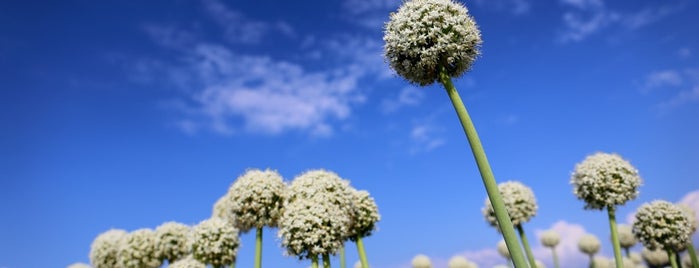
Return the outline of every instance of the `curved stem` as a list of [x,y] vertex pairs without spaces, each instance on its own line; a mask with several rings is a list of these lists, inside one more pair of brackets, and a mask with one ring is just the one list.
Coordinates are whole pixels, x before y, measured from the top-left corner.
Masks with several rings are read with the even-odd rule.
[[368,260],[367,258],[365,249],[363,243],[362,238],[358,236],[356,240],[356,242],[358,253],[362,267],[363,268],[369,268]]
[[516,227],[521,239],[523,245],[525,249],[525,252],[527,256],[530,266],[530,267],[535,268],[537,267],[536,264],[533,254],[529,245],[529,243],[524,231],[524,230],[521,224],[517,224]]
[[344,243],[343,244],[340,248],[340,267],[342,268],[346,268],[346,259]]
[[672,268],[678,268],[677,261],[675,257],[675,255],[673,251],[671,250],[667,250],[667,252],[670,262]]
[[312,268],[316,268],[320,267],[318,265],[318,256],[312,256],[312,262],[311,266]]
[[262,244],[263,228],[259,227],[258,227],[256,231],[256,241],[255,254],[254,267],[257,268],[261,268],[262,248]]
[[525,258],[518,241],[511,220],[505,207],[503,199],[500,193],[482,145],[472,121],[456,89],[453,85],[451,78],[447,73],[444,66],[440,66],[440,82],[445,88],[464,130],[470,145],[472,153],[476,161],[484,185],[488,196],[494,209],[495,215],[514,264],[515,267],[522,268],[528,267]]
[[692,268],[699,268],[699,263],[695,249],[691,241],[690,241],[688,246],[688,250],[689,252],[692,265]]
[[619,240],[618,236],[617,227],[615,216],[615,208],[612,206],[607,207],[607,208],[610,227],[612,242],[613,249],[615,258],[616,267],[623,267],[623,261],[621,253]]
[[552,251],[554,266],[554,268],[560,268],[558,257],[556,252],[555,247],[552,247]]

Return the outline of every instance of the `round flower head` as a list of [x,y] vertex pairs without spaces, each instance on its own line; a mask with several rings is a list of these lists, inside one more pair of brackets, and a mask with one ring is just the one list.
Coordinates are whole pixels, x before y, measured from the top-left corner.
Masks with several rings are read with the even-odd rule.
[[122,239],[127,235],[126,231],[119,229],[111,229],[97,236],[91,245],[90,256],[90,263],[95,268],[111,268],[117,266],[117,253]]
[[319,202],[332,203],[346,209],[347,211],[351,210],[353,199],[353,195],[348,181],[344,180],[335,173],[321,169],[319,170],[310,170],[296,177],[291,183],[287,192],[287,202],[293,202],[297,199],[314,199]]
[[175,222],[167,222],[157,227],[155,231],[156,237],[156,250],[158,251],[158,255],[161,257],[161,261],[167,259],[171,263],[191,253],[191,229],[189,226]]
[[378,212],[378,208],[374,200],[366,190],[358,191],[354,189],[351,189],[353,200],[353,204],[352,223],[350,229],[350,239],[354,241],[358,238],[369,236],[375,228],[375,224],[380,220],[380,216]]
[[[516,226],[528,221],[534,216],[535,216],[538,208],[535,197],[532,190],[528,187],[519,182],[513,181],[499,183],[498,187],[503,199],[505,207],[511,219],[513,225]],[[497,219],[495,215],[495,212],[488,198],[486,198],[484,207],[482,211],[486,219],[491,226],[498,227]]]
[[277,172],[269,169],[264,171],[256,169],[251,169],[239,177],[230,187],[227,195],[230,199],[230,204],[231,212],[235,219],[234,223],[241,232],[246,232],[254,228],[263,228],[264,226],[275,227],[281,214],[283,203],[283,198],[286,186],[281,175]]
[[636,266],[636,267],[640,266],[643,262],[643,258],[640,253],[636,252],[630,252],[629,257],[629,258]]
[[632,230],[631,226],[623,224],[617,226],[617,229],[620,246],[623,248],[629,248],[634,246],[637,242],[637,240],[632,231]]
[[536,261],[535,259],[535,263],[536,267],[534,268],[546,268],[546,267],[543,263],[543,262],[537,259]]
[[69,268],[89,268],[91,267],[87,264],[83,263],[76,263],[72,264],[66,267]]
[[553,230],[549,230],[542,233],[541,234],[540,239],[542,244],[546,247],[552,248],[557,246],[559,244],[560,240],[560,235],[555,231]]
[[[691,257],[689,253],[689,251],[686,255],[685,253],[684,255],[681,259],[682,266],[680,267],[692,267]],[[697,251],[696,254],[699,255],[699,251]]]
[[350,218],[349,214],[344,212],[339,206],[329,203],[318,202],[312,199],[297,199],[293,202],[287,203],[282,216],[279,221],[279,225],[278,236],[282,239],[282,244],[287,250],[287,254],[296,256],[300,259],[307,259],[324,254],[334,254],[341,246],[347,235],[350,222]]
[[643,259],[649,266],[654,267],[664,267],[670,264],[670,260],[666,251],[661,249],[650,250],[650,249],[644,247],[641,253]]
[[685,204],[678,204],[677,206],[684,212],[688,219],[691,231],[691,234],[694,234],[696,232],[698,223],[697,222],[697,215],[695,210],[691,207]]
[[190,255],[186,257],[178,260],[169,265],[168,268],[206,268],[206,265],[195,259]]
[[231,210],[230,197],[226,194],[218,199],[215,203],[213,207],[212,213],[212,217],[220,218],[225,220],[232,224],[234,224],[235,220],[235,218]]
[[476,268],[478,267],[474,263],[469,261],[465,258],[461,256],[453,256],[448,263],[448,268]]
[[576,165],[575,170],[572,174],[571,179],[571,183],[573,186],[573,192],[578,198],[586,202],[585,209],[598,209],[599,210],[624,204],[628,201],[634,199],[638,196],[638,189],[642,182],[637,170],[627,161],[616,154],[597,153],[587,157],[583,162]]
[[384,49],[385,56],[391,67],[401,76],[409,81],[423,86],[432,84],[439,79],[440,68],[444,68],[449,77],[459,77],[469,69],[479,53],[479,47],[482,42],[480,32],[465,6],[450,0],[411,0],[403,3],[396,13],[390,14],[390,20],[386,23],[384,37],[385,44]]
[[417,254],[412,260],[412,267],[415,268],[431,268],[432,266],[430,259],[426,256],[421,254]]
[[601,256],[595,256],[592,261],[594,266],[591,267],[598,268],[614,268],[615,266],[615,262],[612,260],[608,258]]
[[585,234],[579,239],[578,243],[578,247],[580,251],[584,253],[589,255],[593,255],[597,253],[600,249],[601,245],[599,239],[595,236],[591,234]]
[[685,213],[675,205],[669,202],[660,200],[657,200],[652,202],[644,204],[637,210],[632,230],[635,236],[649,249],[670,249],[679,252],[685,249],[690,240],[690,234],[691,230],[688,219]]
[[120,245],[117,255],[117,266],[124,268],[156,268],[161,266],[162,262],[160,257],[156,249],[156,235],[153,230],[144,228],[133,231],[125,236]]
[[360,261],[356,261],[353,267],[356,268],[363,268],[363,267]]
[[497,250],[500,255],[509,260],[511,257],[510,253],[505,241],[503,240],[501,240],[497,245]]
[[234,263],[239,245],[238,230],[221,218],[211,218],[201,222],[193,228],[193,257],[197,260],[203,263],[212,265],[214,267],[220,267]]

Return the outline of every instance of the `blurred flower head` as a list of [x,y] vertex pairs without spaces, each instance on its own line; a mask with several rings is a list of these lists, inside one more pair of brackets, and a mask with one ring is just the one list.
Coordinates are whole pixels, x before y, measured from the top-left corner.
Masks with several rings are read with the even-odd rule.
[[669,202],[660,200],[656,200],[642,205],[636,212],[632,230],[635,236],[649,249],[669,249],[679,253],[684,250],[690,241],[690,237],[691,229],[687,215],[677,206]]
[[[513,225],[516,226],[528,221],[534,216],[535,216],[538,208],[534,194],[530,188],[519,182],[513,181],[499,183],[498,187],[503,199],[505,207],[511,219]],[[498,223],[490,199],[486,198],[482,212],[488,222],[491,226],[498,227]]]
[[625,224],[621,224],[617,226],[617,230],[619,242],[621,247],[624,248],[630,248],[634,246],[637,242],[637,240],[632,231],[632,230],[631,226]]
[[573,192],[578,198],[586,203],[585,209],[603,209],[625,204],[627,201],[635,199],[639,193],[638,189],[642,183],[642,181],[637,170],[627,161],[623,159],[617,154],[597,153],[589,156],[576,166],[570,181],[573,186]]
[[350,230],[350,239],[354,240],[359,237],[368,237],[376,228],[376,224],[380,219],[380,215],[378,211],[378,207],[373,199],[367,191],[359,191],[351,188],[353,199],[352,222]]
[[505,241],[503,240],[502,240],[498,242],[497,246],[497,250],[500,255],[505,258],[509,260],[511,257],[510,253]]
[[677,204],[678,208],[680,208],[687,216],[691,230],[691,234],[695,233],[697,229],[697,215],[695,210],[691,207],[685,204]]
[[205,264],[195,259],[194,258],[194,257],[190,255],[186,257],[178,260],[170,264],[169,264],[168,268],[206,268]]
[[448,268],[477,268],[476,264],[466,259],[465,257],[461,256],[454,256],[449,260],[448,264]]
[[580,238],[578,242],[578,247],[580,251],[588,255],[593,255],[597,253],[600,249],[601,245],[600,240],[595,236],[591,234],[586,234],[581,237]]
[[389,21],[385,24],[384,39],[385,43],[384,50],[385,57],[392,68],[401,76],[413,83],[425,86],[433,83],[439,79],[440,68],[444,68],[450,77],[459,77],[469,69],[480,52],[479,48],[482,42],[480,32],[465,6],[450,0],[412,0],[404,2],[397,12],[391,13]]
[[224,219],[214,217],[201,222],[193,228],[192,249],[194,258],[202,263],[209,264],[215,267],[220,266],[229,265],[235,262],[237,251],[240,244],[238,235],[239,231]]
[[422,254],[418,254],[413,258],[411,263],[413,268],[432,268],[432,265],[430,260],[427,256]]
[[171,263],[181,258],[190,254],[192,245],[191,240],[191,228],[188,226],[181,223],[173,222],[167,222],[157,227],[155,231],[156,237],[156,248],[158,255],[162,258],[161,261],[166,259]]
[[90,256],[90,263],[95,268],[111,268],[117,266],[117,254],[121,241],[127,234],[126,230],[116,229],[111,229],[97,236],[91,245]]
[[238,229],[242,232],[246,232],[253,228],[263,228],[264,226],[275,227],[282,211],[286,186],[281,175],[277,172],[272,170],[267,170],[249,169],[231,185],[227,194],[229,208],[234,220],[233,221]]
[[650,249],[644,247],[641,253],[643,259],[649,266],[656,267],[664,267],[669,265],[670,261],[668,255],[666,251],[661,249],[650,250]]
[[156,247],[156,236],[153,230],[144,228],[136,230],[126,235],[121,242],[117,256],[117,267],[124,268],[156,268],[161,266],[162,262]]
[[542,232],[540,238],[542,244],[546,247],[552,248],[557,246],[558,245],[560,241],[560,237],[559,233],[554,230],[549,230]]

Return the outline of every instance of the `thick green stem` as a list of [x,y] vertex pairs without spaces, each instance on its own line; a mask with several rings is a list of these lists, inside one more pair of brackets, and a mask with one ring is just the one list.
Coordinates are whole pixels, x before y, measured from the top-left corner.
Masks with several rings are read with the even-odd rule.
[[314,268],[319,268],[318,263],[318,256],[312,256],[312,262],[311,267]]
[[689,252],[692,265],[692,268],[699,268],[699,263],[695,249],[691,241],[690,242],[688,246],[688,250]]
[[262,244],[263,228],[259,227],[258,227],[256,231],[256,242],[255,253],[254,268],[261,268],[262,250]]
[[366,254],[365,248],[364,247],[363,242],[361,237],[357,236],[356,243],[358,253],[362,267],[363,268],[369,268],[368,260]]
[[618,236],[617,227],[615,216],[615,208],[612,206],[607,207],[611,234],[612,243],[615,259],[616,267],[623,267],[623,259],[621,253],[619,240]]
[[472,121],[457,91],[452,82],[451,77],[447,74],[444,65],[440,69],[440,81],[445,88],[455,109],[468,140],[488,196],[494,209],[495,215],[514,264],[518,268],[527,268],[527,263],[516,236],[513,225],[504,205],[504,202],[499,190],[482,145]]
[[552,253],[554,265],[554,268],[560,268],[559,262],[555,247],[550,248],[552,249]]
[[595,268],[594,255],[592,254],[589,255],[590,261],[589,267],[591,268]]
[[523,228],[521,224],[517,224],[516,227],[520,236],[523,245],[531,268],[536,268],[536,262],[530,247],[528,240],[526,236]]
[[346,259],[344,243],[343,244],[340,248],[340,267],[342,268],[346,268]]
[[328,253],[324,253],[326,254],[323,254],[323,267],[325,268],[329,268],[331,267],[330,258]]
[[671,250],[667,250],[667,252],[670,262],[672,268],[678,268],[677,261],[675,257],[675,255],[673,251]]

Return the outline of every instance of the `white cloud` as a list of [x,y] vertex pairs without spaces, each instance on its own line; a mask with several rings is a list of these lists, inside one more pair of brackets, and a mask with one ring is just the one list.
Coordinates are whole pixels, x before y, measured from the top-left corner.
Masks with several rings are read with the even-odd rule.
[[[687,205],[688,206],[692,208],[696,212],[696,220],[699,221],[699,190],[695,190],[695,191],[690,192],[683,197],[678,203]],[[699,233],[695,233],[695,236],[699,236]]]
[[371,29],[382,29],[384,24],[389,18],[389,13],[396,10],[402,1],[399,0],[343,0],[343,10],[347,12],[347,19],[361,26]]
[[686,48],[682,48],[677,51],[677,55],[682,59],[687,59],[691,57],[692,56],[692,52],[691,49],[684,47]]
[[438,135],[439,129],[429,124],[424,123],[420,123],[414,125],[411,130],[410,137],[412,141],[412,145],[410,151],[411,154],[415,154],[424,152],[428,152],[441,146],[447,142]]
[[504,11],[516,15],[521,15],[529,13],[530,9],[531,9],[531,5],[528,0],[476,0],[475,3],[482,7],[489,8],[500,11]]
[[[578,240],[587,232],[582,225],[581,225],[560,220],[552,225],[550,229],[558,232],[561,237],[560,242],[556,248],[556,252],[560,263],[565,264],[564,267],[587,267],[588,257],[580,252],[577,246]],[[538,245],[532,247],[535,257],[545,263],[547,267],[553,267],[552,254],[550,249],[540,245],[540,236],[545,230],[535,230],[538,242],[529,242],[533,245]]]
[[410,86],[404,88],[394,97],[389,99],[385,99],[382,101],[381,108],[384,113],[391,113],[396,111],[403,107],[408,106],[413,106],[417,105],[421,103],[424,97],[424,93],[422,89]]
[[480,267],[493,267],[497,265],[504,265],[508,263],[508,260],[507,260],[499,254],[496,248],[496,243],[490,248],[485,249],[470,251],[466,251],[460,254],[462,256],[471,261],[475,263]]
[[656,89],[671,86],[678,86],[682,84],[683,80],[680,72],[673,70],[664,70],[660,71],[654,72],[648,75],[641,89],[645,93],[652,91]]
[[224,30],[224,34],[228,41],[235,43],[255,44],[260,42],[264,36],[272,30],[276,30],[283,34],[293,37],[295,32],[289,24],[284,22],[278,22],[275,24],[263,21],[252,19],[239,12],[228,7],[222,2],[218,0],[203,0],[204,7],[213,20],[219,24]]
[[689,103],[699,102],[699,85],[698,85],[689,90],[684,90],[679,92],[671,98],[661,102],[657,104],[657,108],[660,114],[664,114],[678,107],[683,106]]
[[648,75],[641,86],[641,93],[648,93],[656,92],[660,95],[671,96],[669,97],[660,97],[663,99],[653,107],[657,110],[659,115],[663,115],[679,107],[694,103],[699,102],[699,69],[694,69],[690,68],[683,70],[666,70],[654,72]]

